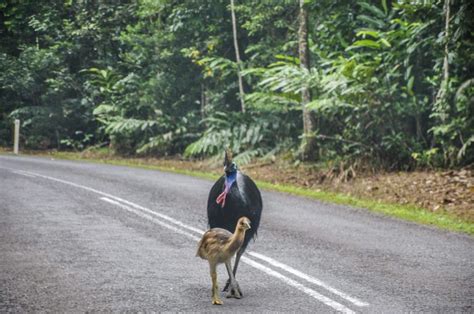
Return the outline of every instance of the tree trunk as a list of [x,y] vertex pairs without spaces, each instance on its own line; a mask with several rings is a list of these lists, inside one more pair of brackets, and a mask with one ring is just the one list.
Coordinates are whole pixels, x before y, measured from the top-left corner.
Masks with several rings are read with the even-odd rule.
[[445,3],[445,20],[446,18],[445,25],[445,45],[444,50],[445,56],[444,54],[443,71],[443,77],[445,82],[447,83],[449,79],[449,64],[448,60],[449,50],[449,22],[451,17],[450,16],[450,0],[446,0]]
[[[307,109],[306,105],[311,101],[311,95],[308,86],[303,86],[301,93],[302,112],[303,120],[303,130],[302,153],[302,160],[313,160],[315,156],[316,150],[315,123],[313,115],[311,111]],[[309,60],[308,37],[308,12],[304,5],[304,0],[300,0],[299,23],[298,37],[300,66],[305,69],[309,69],[310,64]]]
[[436,98],[436,102],[443,107],[443,103],[446,101],[447,91],[449,80],[449,62],[448,58],[449,54],[449,32],[450,10],[450,0],[445,0],[444,8],[445,18],[445,33],[444,37],[445,43],[444,48],[443,73],[443,77]]
[[237,36],[237,29],[235,13],[234,8],[234,0],[231,0],[231,12],[232,20],[233,36],[235,52],[236,56],[237,70],[239,88],[239,92],[241,105],[241,112],[245,112],[244,92],[241,71],[241,63],[238,43]]

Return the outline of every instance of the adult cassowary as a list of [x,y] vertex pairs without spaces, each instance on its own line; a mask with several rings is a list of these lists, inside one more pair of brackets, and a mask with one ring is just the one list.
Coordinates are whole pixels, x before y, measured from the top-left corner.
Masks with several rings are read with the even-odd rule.
[[[236,255],[233,271],[234,277],[236,275],[240,259],[251,239],[256,237],[260,221],[262,210],[262,200],[260,192],[253,180],[249,177],[238,170],[236,165],[232,160],[231,152],[226,150],[224,162],[224,170],[225,174],[213,185],[209,194],[207,209],[209,228],[224,228],[232,233],[240,217],[248,217],[251,223],[252,228],[246,232],[242,246]],[[243,294],[240,290],[237,294],[232,289],[227,297],[236,297]],[[227,291],[230,283],[230,277],[225,287],[223,291]]]

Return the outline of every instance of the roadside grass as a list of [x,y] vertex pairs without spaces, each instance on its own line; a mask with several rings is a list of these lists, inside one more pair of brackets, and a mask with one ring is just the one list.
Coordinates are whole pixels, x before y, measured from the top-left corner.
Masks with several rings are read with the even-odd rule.
[[257,181],[258,185],[262,188],[316,199],[321,201],[360,208],[364,208],[374,212],[421,224],[435,226],[444,229],[474,235],[474,224],[465,221],[459,218],[444,212],[435,213],[413,205],[398,204],[375,201],[376,200],[358,198],[343,194],[324,191],[315,191],[310,189],[286,185],[274,184],[266,182],[261,182]]
[[[432,212],[422,208],[412,205],[389,203],[368,199],[363,199],[348,195],[338,193],[323,191],[316,191],[311,189],[285,184],[276,184],[264,181],[255,181],[259,187],[268,190],[281,192],[311,198],[325,202],[367,209],[374,212],[421,224],[434,226],[442,229],[474,235],[474,224],[464,220],[446,212]],[[31,153],[34,155],[59,159],[78,160],[89,162],[134,167],[171,172],[212,180],[216,179],[221,175],[216,173],[184,169],[172,166],[164,166],[148,163],[144,160],[129,158],[119,158],[109,155],[107,149],[94,151],[94,156],[85,156],[84,154],[75,152],[48,152],[50,153],[37,152]]]

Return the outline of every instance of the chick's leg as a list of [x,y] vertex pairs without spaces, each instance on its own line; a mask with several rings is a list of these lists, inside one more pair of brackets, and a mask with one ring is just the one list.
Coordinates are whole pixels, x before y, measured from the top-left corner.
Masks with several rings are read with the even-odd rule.
[[219,295],[217,280],[216,265],[214,264],[210,264],[210,271],[212,283],[212,304],[217,305],[221,305],[224,303],[220,300]]
[[226,297],[228,298],[232,298],[233,297],[239,299],[241,298],[241,295],[239,286],[233,274],[231,263],[231,262],[229,259],[225,264],[227,271],[229,275],[230,284],[231,290],[227,295]]

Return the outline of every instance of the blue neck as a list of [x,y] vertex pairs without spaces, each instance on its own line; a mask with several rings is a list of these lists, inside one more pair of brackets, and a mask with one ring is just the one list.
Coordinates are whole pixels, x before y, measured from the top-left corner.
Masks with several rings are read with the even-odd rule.
[[230,173],[226,173],[226,177],[225,184],[227,190],[230,190],[231,187],[236,180],[237,175],[237,171],[234,171]]

